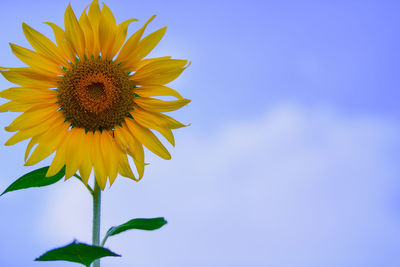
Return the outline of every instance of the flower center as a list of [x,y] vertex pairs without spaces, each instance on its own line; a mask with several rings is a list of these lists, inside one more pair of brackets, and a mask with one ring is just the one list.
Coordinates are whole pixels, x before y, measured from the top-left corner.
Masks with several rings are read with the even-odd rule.
[[99,98],[99,97],[105,93],[105,88],[103,83],[93,83],[87,87],[88,92],[91,97],[95,99]]
[[58,102],[66,120],[70,122],[72,126],[94,131],[104,129],[109,130],[120,124],[124,121],[125,117],[129,116],[129,111],[133,109],[134,101],[133,84],[129,79],[129,75],[122,70],[119,65],[110,60],[102,59],[88,59],[77,63],[67,70],[61,81],[58,90]]

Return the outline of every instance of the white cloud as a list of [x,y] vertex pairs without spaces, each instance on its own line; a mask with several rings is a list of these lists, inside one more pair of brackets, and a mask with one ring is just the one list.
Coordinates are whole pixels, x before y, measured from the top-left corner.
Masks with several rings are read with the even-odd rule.
[[[103,197],[103,229],[134,217],[148,217],[165,216],[170,223],[164,228],[154,232],[133,231],[111,238],[108,244],[112,249],[123,255],[123,259],[105,259],[103,266],[171,266],[175,267],[192,266],[305,266],[382,266],[377,263],[385,262],[385,266],[398,266],[400,261],[394,257],[400,242],[396,237],[400,232],[400,219],[394,205],[399,183],[397,179],[399,171],[395,153],[399,131],[395,123],[380,118],[340,114],[325,108],[306,108],[288,104],[271,109],[262,116],[230,125],[214,136],[183,135],[178,140],[172,161],[163,161],[151,156],[148,160],[151,164],[144,179],[138,184],[122,178]],[[44,218],[38,221],[43,230],[41,234],[48,240],[64,241],[77,237],[86,241],[90,240],[91,207],[87,196],[78,184],[68,183],[55,191],[49,198]]]

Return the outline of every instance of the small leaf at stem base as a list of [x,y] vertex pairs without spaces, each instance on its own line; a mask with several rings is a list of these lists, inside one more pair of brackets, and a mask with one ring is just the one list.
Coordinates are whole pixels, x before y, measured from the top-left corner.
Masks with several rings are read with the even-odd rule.
[[66,246],[54,249],[47,252],[34,261],[66,261],[78,263],[82,264],[89,267],[92,262],[103,257],[110,256],[119,257],[121,256],[107,249],[102,247],[89,245],[83,243],[79,243],[75,241],[70,244]]

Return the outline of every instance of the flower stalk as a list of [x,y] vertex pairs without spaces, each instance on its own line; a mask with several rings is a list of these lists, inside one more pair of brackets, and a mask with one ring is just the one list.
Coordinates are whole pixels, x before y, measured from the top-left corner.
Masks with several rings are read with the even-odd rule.
[[[101,190],[99,186],[95,180],[94,190],[92,195],[93,197],[93,219],[92,240],[92,244],[95,246],[99,246],[100,242],[100,227],[101,207]],[[93,267],[100,267],[100,260],[97,260],[93,262]]]

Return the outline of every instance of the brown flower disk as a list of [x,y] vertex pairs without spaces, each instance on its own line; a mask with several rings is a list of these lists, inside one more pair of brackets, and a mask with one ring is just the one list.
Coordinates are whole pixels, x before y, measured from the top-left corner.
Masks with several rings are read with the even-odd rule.
[[129,116],[129,111],[133,109],[134,101],[133,84],[129,79],[129,75],[122,70],[119,65],[110,60],[98,58],[99,59],[89,59],[77,62],[71,68],[67,70],[60,83],[58,90],[58,98],[61,109],[66,119],[75,127],[83,128],[92,131],[103,129],[108,130],[112,129],[117,125],[123,122],[125,117]]

